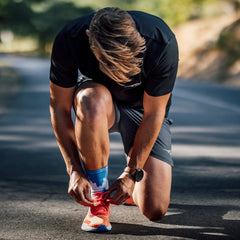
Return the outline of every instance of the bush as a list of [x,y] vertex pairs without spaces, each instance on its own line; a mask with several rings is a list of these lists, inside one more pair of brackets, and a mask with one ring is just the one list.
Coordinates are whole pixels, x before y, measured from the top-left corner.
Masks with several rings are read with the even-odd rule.
[[232,65],[236,60],[240,59],[240,19],[239,19],[232,24],[224,29],[221,33],[217,42],[217,46],[220,50],[225,52],[227,56],[226,59],[226,66],[228,67]]

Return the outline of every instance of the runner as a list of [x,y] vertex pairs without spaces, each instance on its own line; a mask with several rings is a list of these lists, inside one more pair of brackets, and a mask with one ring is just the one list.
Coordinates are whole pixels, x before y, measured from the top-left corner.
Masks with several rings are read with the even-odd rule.
[[[68,191],[75,201],[90,208],[82,226],[83,231],[107,231],[111,230],[109,218],[110,203],[121,204],[132,196],[135,203],[146,217],[152,220],[160,219],[165,215],[170,201],[171,181],[171,175],[173,163],[171,155],[171,136],[169,128],[171,121],[167,119],[171,103],[171,93],[173,89],[176,77],[178,64],[178,49],[175,36],[163,20],[155,16],[139,11],[125,11],[118,8],[103,8],[96,12],[76,19],[67,24],[56,37],[52,51],[50,77],[50,88],[51,100],[50,104],[51,120],[60,149],[66,164],[67,171],[70,177]],[[109,189],[108,182],[108,160],[110,148],[109,137],[110,132],[119,132],[122,138],[124,150],[127,155],[127,166]],[[74,124],[71,117],[72,105],[77,116]],[[78,70],[82,73],[78,79]]]

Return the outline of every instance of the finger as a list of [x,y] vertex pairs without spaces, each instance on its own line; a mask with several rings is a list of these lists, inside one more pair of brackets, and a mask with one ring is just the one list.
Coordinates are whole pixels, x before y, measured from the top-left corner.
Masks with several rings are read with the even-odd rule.
[[91,192],[91,188],[89,187],[88,186],[84,192],[83,191],[86,200],[89,200],[87,201],[92,202]]
[[117,190],[117,188],[112,188],[114,189],[109,189],[107,192],[109,193],[106,193],[106,197],[110,199],[116,194]]
[[110,202],[117,205],[121,204],[122,194],[124,194],[118,191],[116,191],[116,193],[111,197]]
[[112,184],[108,190],[109,193],[110,191],[110,194],[118,189],[119,188],[115,185],[117,184]]
[[90,199],[86,198],[84,190],[83,192],[79,192],[81,193],[79,194],[81,199],[82,205],[89,206],[91,206],[93,203],[91,199],[90,197]]
[[77,203],[82,204],[80,205],[88,206],[88,207],[92,205],[93,203],[90,201],[85,199],[85,197],[81,194],[79,194],[77,190],[75,190],[71,189],[69,193]]
[[127,193],[121,193],[123,194],[119,195],[118,199],[117,197],[115,201],[117,205],[120,205],[121,204],[129,198],[131,196]]
[[87,191],[85,191],[87,192],[83,191],[82,200],[84,202],[87,204],[88,204],[92,205],[93,203],[93,201],[91,197],[91,193]]
[[108,190],[105,196],[106,196],[106,198],[109,202],[113,203],[115,203],[111,201],[113,197],[116,193],[113,192],[117,191],[117,188],[112,186],[108,189]]
[[125,198],[123,196],[119,196],[115,201],[117,205],[119,205],[123,202]]
[[115,201],[111,195],[110,194],[107,198],[107,201],[111,204],[119,205],[115,202]]
[[119,200],[118,203],[121,204],[126,201],[129,197],[129,195],[124,195],[126,196],[122,196]]
[[82,201],[83,202],[79,202],[80,204],[86,207],[89,207],[93,205],[93,203],[86,203]]
[[81,202],[76,195],[72,189],[69,193],[70,196],[71,194],[71,196],[77,203],[82,204]]

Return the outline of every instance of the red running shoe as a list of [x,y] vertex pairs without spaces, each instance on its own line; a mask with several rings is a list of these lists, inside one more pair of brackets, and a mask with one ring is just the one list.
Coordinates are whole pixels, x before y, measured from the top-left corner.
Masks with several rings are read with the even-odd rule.
[[130,206],[134,206],[137,204],[135,204],[132,196],[126,200],[121,204],[125,205]]
[[83,231],[92,232],[103,232],[110,231],[112,227],[109,221],[110,205],[110,204],[107,200],[106,194],[107,196],[109,192],[101,193],[103,192],[98,192],[94,194],[93,202],[94,204],[90,207],[87,215],[84,220],[82,225],[81,228]]

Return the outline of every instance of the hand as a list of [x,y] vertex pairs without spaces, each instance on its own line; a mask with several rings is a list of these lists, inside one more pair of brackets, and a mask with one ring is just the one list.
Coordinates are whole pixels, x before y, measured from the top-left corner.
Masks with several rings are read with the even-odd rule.
[[[109,190],[110,194],[109,200],[110,202],[111,203],[119,205],[132,196],[133,190],[134,190],[135,182],[129,173],[123,172],[119,178],[112,184]],[[113,194],[111,193],[116,192]]]
[[68,192],[73,198],[76,202],[82,205],[87,206],[91,206],[93,203],[91,199],[91,191],[90,193],[91,188],[90,184],[86,177],[81,175],[77,171],[73,171],[73,172],[70,176],[70,178]]

